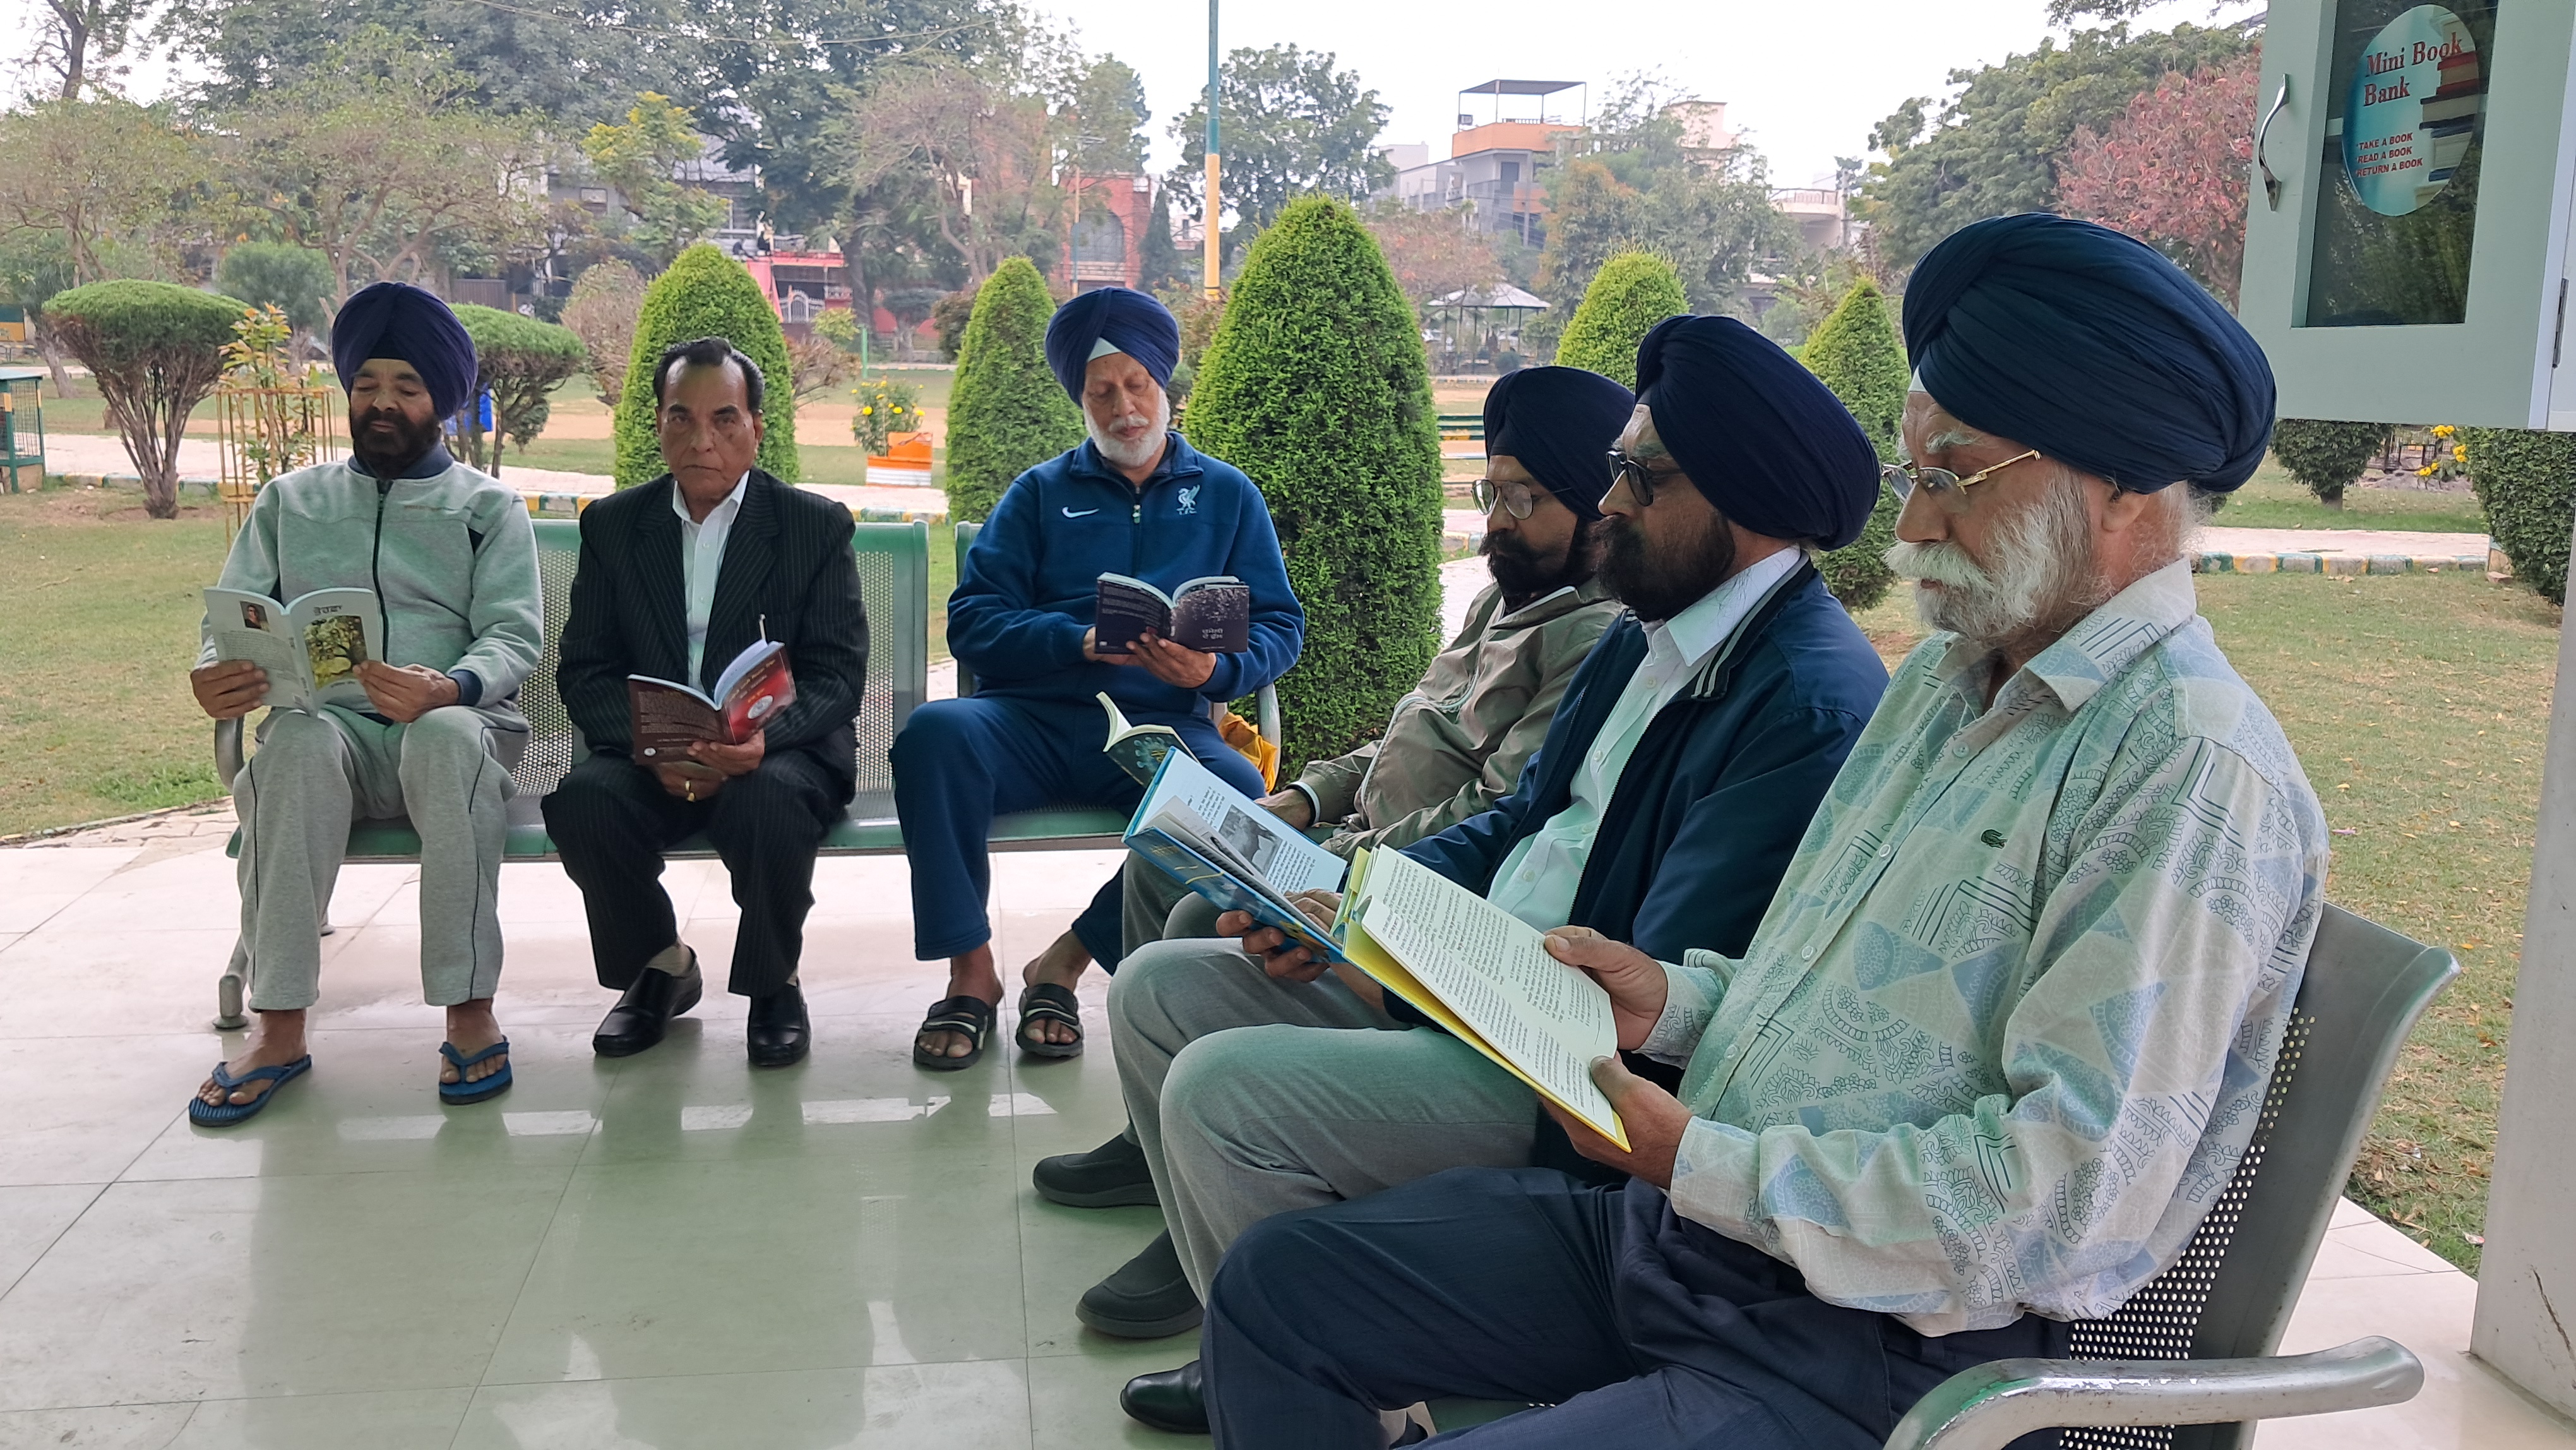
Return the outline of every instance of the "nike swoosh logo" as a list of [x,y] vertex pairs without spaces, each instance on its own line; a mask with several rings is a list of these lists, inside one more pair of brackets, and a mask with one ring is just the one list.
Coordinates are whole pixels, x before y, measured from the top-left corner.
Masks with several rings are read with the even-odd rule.
[[1068,506],[1062,509],[1063,516],[1069,519],[1083,517],[1095,514],[1101,510],[1097,507],[1077,512]]

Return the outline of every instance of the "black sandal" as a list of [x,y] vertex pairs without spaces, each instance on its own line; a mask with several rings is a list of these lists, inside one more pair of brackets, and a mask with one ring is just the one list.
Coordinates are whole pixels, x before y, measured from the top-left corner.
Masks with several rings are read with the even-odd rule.
[[[917,1067],[937,1071],[961,1071],[979,1061],[996,1020],[996,1006],[969,995],[959,995],[935,1003],[917,1034],[911,1058]],[[965,1056],[951,1056],[926,1050],[920,1040],[921,1034],[947,1032],[968,1037],[973,1049]]]
[[[1083,1027],[1077,998],[1072,990],[1058,984],[1039,983],[1026,986],[1020,998],[1020,1016],[1014,1038],[1021,1051],[1041,1058],[1066,1059],[1078,1056],[1083,1050]],[[1047,1022],[1060,1024],[1072,1030],[1075,1039],[1068,1044],[1033,1039],[1030,1032],[1032,1025]]]

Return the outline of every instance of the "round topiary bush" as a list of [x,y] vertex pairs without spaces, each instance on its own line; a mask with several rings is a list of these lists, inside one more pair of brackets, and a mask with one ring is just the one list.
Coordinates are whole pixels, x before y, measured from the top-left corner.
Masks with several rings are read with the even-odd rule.
[[[1900,461],[1903,453],[1900,431],[1911,371],[1887,301],[1873,282],[1857,282],[1801,349],[1798,357],[1855,415],[1882,461]],[[1854,543],[1819,557],[1818,566],[1831,592],[1851,611],[1865,610],[1882,601],[1895,579],[1883,556],[1896,541],[1897,501],[1882,488],[1863,533]]]
[[2509,557],[2515,576],[2557,605],[2565,602],[2572,527],[2576,529],[2576,436],[2552,432],[2479,428],[2461,430],[2468,450],[2467,466],[2476,495],[2484,509],[2493,543]]
[[155,281],[110,280],[60,292],[45,303],[45,320],[54,337],[89,369],[144,487],[146,514],[159,520],[177,517],[178,451],[190,412],[215,386],[224,372],[224,349],[249,306],[237,299]]
[[1371,234],[1348,204],[1311,196],[1288,205],[1252,246],[1196,377],[1184,428],[1194,447],[1239,466],[1263,489],[1286,556],[1288,578],[1308,617],[1303,653],[1279,689],[1285,726],[1282,771],[1292,775],[1307,760],[1340,754],[1381,729],[1397,700],[1418,680],[1438,646],[1440,609],[1441,459],[1427,362],[1414,316]]
[[479,409],[471,401],[461,415],[465,426],[460,429],[469,465],[499,476],[504,439],[525,449],[543,429],[550,414],[550,395],[559,384],[588,367],[589,354],[580,337],[567,328],[510,312],[464,303],[453,308],[474,343],[478,361],[477,394],[490,393],[494,401],[493,428],[488,435],[473,424],[479,420]]
[[1556,365],[1590,370],[1613,378],[1632,389],[1636,383],[1636,350],[1649,329],[1669,317],[1690,311],[1684,287],[1670,262],[1641,250],[1613,256],[1601,265],[1558,341],[1555,357]]
[[656,435],[653,372],[663,350],[674,344],[710,336],[724,337],[752,359],[763,373],[765,435],[754,464],[786,483],[802,479],[795,432],[793,375],[778,315],[748,270],[710,243],[687,248],[645,289],[614,424],[616,482],[620,489],[648,482],[666,473]]
[[2292,476],[2329,508],[2342,508],[2344,490],[2359,479],[2371,461],[2383,452],[2394,430],[2387,424],[2282,418],[2277,421],[2271,442],[2272,454]]
[[1043,339],[1055,304],[1034,264],[1020,256],[1001,265],[977,293],[963,334],[947,414],[945,489],[954,521],[983,521],[1018,474],[1079,444],[1085,436],[1081,412],[1048,369]]

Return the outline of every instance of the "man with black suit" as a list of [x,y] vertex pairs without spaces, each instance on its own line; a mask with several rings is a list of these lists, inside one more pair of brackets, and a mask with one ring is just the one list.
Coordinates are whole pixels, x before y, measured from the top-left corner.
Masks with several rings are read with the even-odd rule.
[[[746,1043],[754,1066],[789,1066],[806,1056],[811,1034],[797,975],[816,849],[855,793],[855,717],[863,695],[868,636],[846,508],[751,467],[762,437],[763,377],[754,362],[720,337],[670,347],[655,365],[656,428],[668,475],[587,507],[557,679],[566,710],[592,750],[544,801],[545,820],[569,876],[582,888],[599,981],[623,993],[593,1038],[597,1054],[618,1057],[649,1049],[704,990],[695,952],[680,940],[672,906],[659,882],[664,848],[703,830],[727,868],[741,913],[728,988],[751,999]],[[643,766],[631,757],[627,675],[688,681],[704,690],[743,650],[764,638],[784,644],[797,697],[740,746],[695,742],[689,762]]]

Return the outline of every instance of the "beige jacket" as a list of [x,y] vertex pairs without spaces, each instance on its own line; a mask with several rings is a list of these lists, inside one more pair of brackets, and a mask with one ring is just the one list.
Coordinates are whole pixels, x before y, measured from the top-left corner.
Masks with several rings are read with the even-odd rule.
[[1578,667],[1622,609],[1596,579],[1549,595],[1504,615],[1500,587],[1489,584],[1475,599],[1461,633],[1434,660],[1420,683],[1397,704],[1383,736],[1343,756],[1309,764],[1294,785],[1314,803],[1316,824],[1335,829],[1325,847],[1346,858],[1362,847],[1402,847],[1483,812],[1511,790],[1528,759],[1535,754]]

